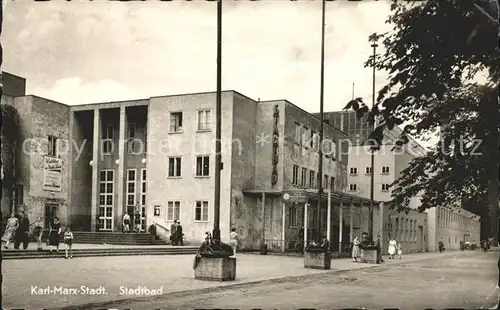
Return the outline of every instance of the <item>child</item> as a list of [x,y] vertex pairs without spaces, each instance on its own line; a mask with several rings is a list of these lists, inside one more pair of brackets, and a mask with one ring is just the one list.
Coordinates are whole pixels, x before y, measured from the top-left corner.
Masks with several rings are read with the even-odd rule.
[[70,254],[69,258],[73,259],[72,252],[72,247],[73,235],[69,226],[66,226],[65,232],[64,234],[65,252],[65,258],[68,259],[68,249]]
[[403,251],[402,253],[402,248],[401,243],[398,242],[397,247],[397,253],[399,257],[400,260],[402,257]]

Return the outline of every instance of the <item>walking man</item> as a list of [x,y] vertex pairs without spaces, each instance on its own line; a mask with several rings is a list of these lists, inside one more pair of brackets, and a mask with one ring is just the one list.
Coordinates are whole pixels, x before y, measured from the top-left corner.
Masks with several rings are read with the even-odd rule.
[[177,240],[180,244],[182,246],[184,245],[183,240],[183,227],[181,225],[180,221],[178,221],[176,230]]
[[177,220],[174,220],[173,224],[170,227],[170,240],[172,245],[177,245]]
[[382,259],[381,248],[381,236],[379,235],[377,236],[376,245],[375,243],[377,250],[377,261],[381,263],[382,262],[384,262],[383,257]]
[[15,249],[19,249],[21,243],[23,243],[23,249],[27,249],[28,248],[29,238],[30,223],[27,214],[26,214],[22,211],[20,211],[19,220],[19,226],[16,231],[15,234],[15,240],[14,247]]

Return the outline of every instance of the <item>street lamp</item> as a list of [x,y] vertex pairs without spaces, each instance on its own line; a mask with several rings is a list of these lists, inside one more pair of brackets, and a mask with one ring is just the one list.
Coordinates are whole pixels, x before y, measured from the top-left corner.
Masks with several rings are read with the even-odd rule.
[[[373,241],[373,215],[374,193],[374,175],[375,171],[374,166],[375,155],[375,151],[373,141],[370,145],[370,149],[371,153],[370,160],[371,173],[370,178],[370,193],[369,216],[369,223],[368,229],[369,237],[370,241]],[[372,110],[375,105],[375,90],[376,58],[376,49],[378,45],[375,40],[371,46],[373,49],[373,64],[372,87]],[[376,118],[374,118],[374,122],[373,126],[375,130],[376,124]]]
[[[321,237],[322,233],[320,232],[321,214],[321,201],[323,190],[323,150],[324,120],[324,70],[325,48],[324,44],[325,42],[325,11],[326,1],[322,0],[322,15],[321,38],[321,57],[320,80],[320,123],[319,144],[319,148],[318,152],[319,156],[318,171],[319,176],[318,185],[318,201],[316,219],[316,223],[317,231],[316,236],[317,242],[321,242]],[[328,240],[331,236],[327,236]]]
[[216,137],[215,146],[215,174],[214,179],[215,183],[214,188],[214,226],[212,235],[213,239],[219,241],[221,240],[220,229],[220,198],[221,192],[220,188],[222,164],[221,151],[221,97],[222,89],[221,80],[222,76],[221,65],[222,32],[222,0],[218,0],[217,3],[217,74],[216,105],[216,128],[215,133]]

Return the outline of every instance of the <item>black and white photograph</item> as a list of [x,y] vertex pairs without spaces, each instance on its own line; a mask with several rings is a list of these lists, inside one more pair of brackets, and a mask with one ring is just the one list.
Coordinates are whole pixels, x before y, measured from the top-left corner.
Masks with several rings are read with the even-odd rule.
[[1,242],[1,309],[498,309],[500,300],[500,0],[438,0],[412,1],[282,0],[58,1],[2,0],[1,27]]

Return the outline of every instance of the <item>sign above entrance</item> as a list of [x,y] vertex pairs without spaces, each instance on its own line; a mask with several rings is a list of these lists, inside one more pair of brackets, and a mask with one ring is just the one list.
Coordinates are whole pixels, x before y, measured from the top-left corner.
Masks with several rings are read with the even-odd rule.
[[285,192],[282,196],[282,197],[285,202],[296,203],[306,203],[307,201],[307,197],[305,193],[301,192]]

